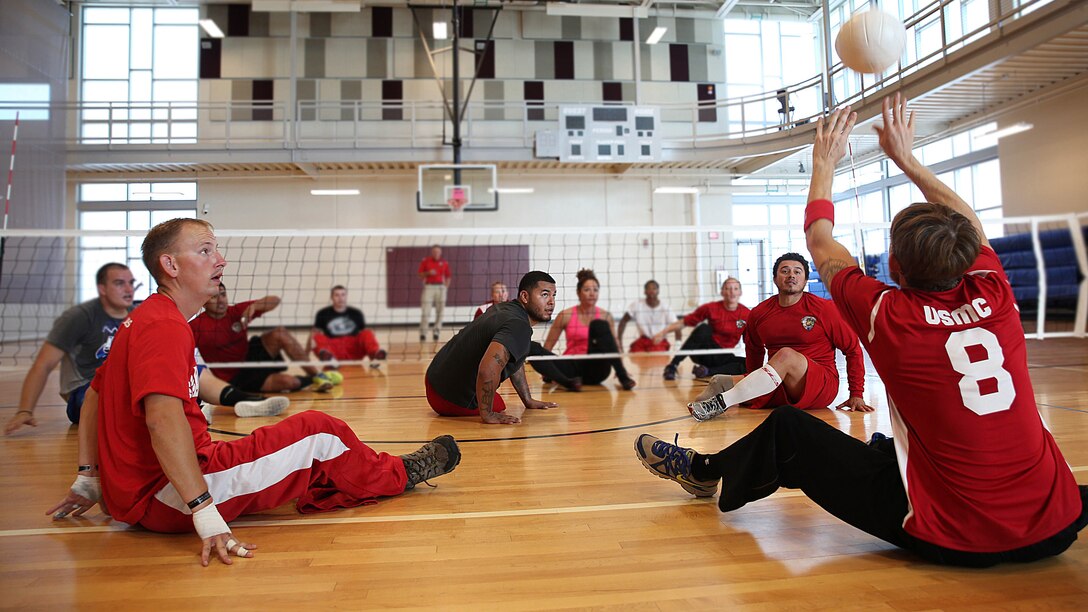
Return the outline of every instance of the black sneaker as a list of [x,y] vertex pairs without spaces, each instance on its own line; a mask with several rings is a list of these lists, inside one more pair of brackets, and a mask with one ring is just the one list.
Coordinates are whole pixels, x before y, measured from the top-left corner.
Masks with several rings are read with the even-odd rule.
[[706,378],[710,373],[709,369],[707,366],[700,364],[695,364],[692,369],[692,373],[695,378]]
[[399,456],[404,463],[407,476],[406,490],[413,489],[417,484],[453,471],[458,464],[461,458],[460,450],[454,438],[449,435],[442,435],[429,442],[413,453]]
[[663,375],[664,380],[671,381],[675,380],[677,376],[677,367],[670,363],[665,367]]

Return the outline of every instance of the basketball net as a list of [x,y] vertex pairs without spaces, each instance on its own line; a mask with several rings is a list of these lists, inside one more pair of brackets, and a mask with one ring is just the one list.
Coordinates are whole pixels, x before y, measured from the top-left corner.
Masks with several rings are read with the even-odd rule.
[[456,187],[450,190],[450,194],[447,200],[447,204],[455,219],[463,219],[464,211],[468,203],[467,194],[464,189]]

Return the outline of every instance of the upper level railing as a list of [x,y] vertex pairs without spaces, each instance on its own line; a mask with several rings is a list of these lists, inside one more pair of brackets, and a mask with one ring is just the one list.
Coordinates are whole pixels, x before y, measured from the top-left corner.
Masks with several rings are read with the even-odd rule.
[[[67,144],[73,148],[150,149],[309,149],[434,148],[447,142],[449,125],[442,100],[364,101],[329,101],[299,100],[293,105],[272,101],[156,103],[79,103],[51,106],[51,112],[67,120]],[[1018,19],[1031,19],[1037,9],[1060,8],[1080,0],[1026,0],[1014,8],[1000,2],[1000,13],[980,24],[964,24],[960,0],[937,0],[907,20],[907,46],[899,63],[881,75],[860,75],[837,64],[825,72],[783,89],[747,96],[697,103],[679,103],[644,99],[644,105],[660,108],[661,125],[659,132],[664,148],[716,147],[772,139],[781,131],[811,122],[829,106],[858,103],[903,80],[974,45],[999,42],[1009,34],[1005,26]],[[467,103],[461,137],[466,148],[532,148],[537,131],[557,127],[561,105],[603,105],[601,101],[551,101],[543,102],[510,102],[476,101]],[[0,102],[0,109],[15,107],[19,104]]]

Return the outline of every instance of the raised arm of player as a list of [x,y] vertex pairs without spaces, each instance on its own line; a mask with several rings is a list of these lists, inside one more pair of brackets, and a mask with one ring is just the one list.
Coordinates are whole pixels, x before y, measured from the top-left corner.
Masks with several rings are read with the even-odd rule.
[[[152,394],[144,398],[146,422],[153,449],[163,471],[183,501],[196,500],[209,490],[199,467],[191,430],[185,416],[181,399],[161,394]],[[208,565],[213,548],[223,564],[231,564],[230,554],[252,558],[253,544],[238,542],[232,538],[230,530],[214,508],[215,500],[210,498],[193,508],[194,525],[203,541],[201,560],[203,565]],[[209,508],[217,519],[212,528],[203,528],[197,514]],[[236,546],[241,548],[232,550]]]
[[855,259],[845,247],[833,238],[834,216],[831,202],[834,171],[836,166],[845,154],[849,136],[858,116],[847,107],[835,110],[827,119],[820,118],[817,123],[817,133],[812,152],[812,173],[805,218],[805,230],[807,246],[822,282],[829,288],[836,272],[857,265]]
[[887,155],[921,191],[928,202],[941,204],[966,217],[977,230],[983,244],[989,246],[981,222],[972,208],[950,188],[936,177],[936,175],[913,156],[914,128],[914,111],[908,112],[906,98],[897,92],[894,96],[888,96],[883,101],[883,126],[873,126],[879,137],[879,144]]
[[488,424],[513,424],[520,423],[520,418],[500,412],[494,412],[492,408],[494,396],[501,381],[502,372],[510,358],[508,351],[501,343],[492,341],[489,346],[479,364],[476,387],[477,391],[477,404],[481,421]]
[[281,301],[279,296],[269,295],[261,298],[253,302],[246,310],[243,316],[247,321],[255,317],[263,314],[275,309],[280,305]]

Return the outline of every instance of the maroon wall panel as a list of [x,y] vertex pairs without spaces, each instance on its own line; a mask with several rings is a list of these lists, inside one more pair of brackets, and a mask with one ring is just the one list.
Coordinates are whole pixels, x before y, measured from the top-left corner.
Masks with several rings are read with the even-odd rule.
[[[490,299],[490,286],[495,280],[507,283],[511,299],[516,297],[517,284],[522,276],[529,271],[529,245],[481,245],[477,246],[443,246],[443,256],[450,264],[452,278],[447,299],[447,307],[480,305]],[[387,297],[387,308],[419,307],[422,282],[417,275],[420,262],[430,254],[430,246],[418,247],[391,247],[386,249]]]

